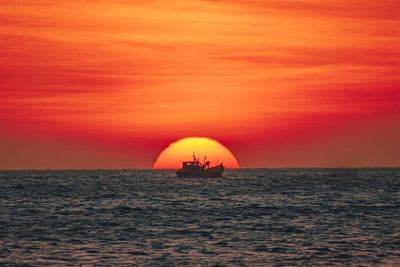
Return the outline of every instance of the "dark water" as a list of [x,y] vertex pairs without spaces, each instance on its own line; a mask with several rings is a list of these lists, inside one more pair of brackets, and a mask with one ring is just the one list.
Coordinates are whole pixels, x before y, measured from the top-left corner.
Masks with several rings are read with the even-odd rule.
[[400,265],[400,169],[280,169],[226,171],[226,178],[210,179],[178,179],[172,172],[162,171],[0,171],[0,265],[12,265],[23,264],[36,266],[51,265],[114,265],[165,266],[186,265],[215,266],[360,265]]

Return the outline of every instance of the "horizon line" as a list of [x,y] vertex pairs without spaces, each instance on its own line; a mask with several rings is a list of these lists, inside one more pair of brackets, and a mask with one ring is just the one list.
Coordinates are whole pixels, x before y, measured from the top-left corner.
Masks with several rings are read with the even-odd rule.
[[[128,170],[135,171],[139,170],[144,171],[174,171],[178,169],[172,168],[165,169],[143,168],[64,168],[57,168],[41,169],[0,169],[0,172],[15,171],[108,171],[119,170],[130,171]],[[255,169],[253,170],[260,169],[400,169],[400,166],[365,166],[359,167],[352,166],[340,167],[312,167],[304,166],[298,167],[295,166],[291,167],[247,167],[231,168],[227,168],[227,170],[250,170]]]

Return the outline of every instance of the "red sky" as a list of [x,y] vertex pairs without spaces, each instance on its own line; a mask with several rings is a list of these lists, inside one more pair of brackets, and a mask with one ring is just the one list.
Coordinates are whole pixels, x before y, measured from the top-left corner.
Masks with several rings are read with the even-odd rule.
[[203,136],[213,138],[224,144],[236,155],[241,167],[297,167],[400,166],[400,2],[396,0],[328,0],[324,1],[290,0],[126,1],[94,1],[2,0],[0,8],[0,169],[109,168],[150,168],[159,154],[169,143],[186,136]]

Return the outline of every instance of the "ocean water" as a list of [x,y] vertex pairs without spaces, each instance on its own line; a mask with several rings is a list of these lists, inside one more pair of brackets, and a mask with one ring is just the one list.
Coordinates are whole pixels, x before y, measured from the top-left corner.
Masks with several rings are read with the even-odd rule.
[[111,266],[310,266],[348,265],[365,266],[371,265],[400,266],[400,169],[243,169],[226,171],[223,178],[208,179],[178,178],[170,171],[134,170],[52,171],[0,171],[0,266],[60,266],[64,265]]

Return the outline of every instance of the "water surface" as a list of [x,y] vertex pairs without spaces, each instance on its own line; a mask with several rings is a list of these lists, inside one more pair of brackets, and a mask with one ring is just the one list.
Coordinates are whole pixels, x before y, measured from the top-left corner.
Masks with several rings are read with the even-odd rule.
[[107,171],[0,171],[0,265],[12,265],[23,264],[27,266],[60,265],[110,265],[191,266],[195,264],[209,266],[322,265],[400,265],[400,169],[244,169],[227,171],[224,178],[206,179],[188,179],[178,178],[170,171],[111,170]]

